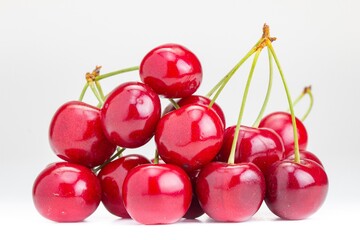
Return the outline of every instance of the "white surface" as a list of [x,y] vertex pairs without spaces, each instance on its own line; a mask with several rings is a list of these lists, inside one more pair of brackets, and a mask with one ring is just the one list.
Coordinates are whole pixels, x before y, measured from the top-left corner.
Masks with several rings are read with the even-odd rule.
[[[281,236],[277,239],[299,238],[303,236],[358,236],[356,222],[359,216],[360,190],[359,127],[360,55],[359,1],[354,0],[250,1],[194,1],[190,0],[176,1],[154,0],[150,1],[36,0],[0,0],[0,100],[2,107],[0,122],[0,160],[2,170],[0,176],[0,224],[2,234],[49,237],[72,235],[98,236],[102,234],[121,239],[131,233],[138,237],[173,239],[192,234],[221,237],[227,234],[240,239],[251,234],[262,236]],[[58,107],[66,101],[77,99],[85,82],[84,74],[98,65],[103,65],[103,73],[139,64],[143,56],[155,46],[169,42],[177,42],[191,49],[200,59],[204,72],[204,79],[198,93],[203,95],[222,78],[258,39],[264,22],[270,25],[272,35],[278,37],[274,45],[284,70],[292,96],[297,96],[306,85],[312,84],[315,101],[313,110],[305,123],[309,133],[309,149],[319,156],[325,166],[329,176],[330,186],[327,202],[317,214],[305,221],[277,221],[265,210],[251,221],[237,224],[219,224],[206,221],[199,223],[185,222],[164,226],[142,226],[126,221],[118,221],[100,210],[83,223],[71,224],[56,224],[41,218],[33,207],[31,199],[31,188],[36,175],[49,163],[58,160],[50,150],[47,136],[50,119]],[[255,72],[244,117],[243,124],[252,124],[259,110],[267,84],[267,55],[262,54]],[[244,84],[249,68],[248,62],[235,76],[218,100],[225,112],[228,124],[235,124]],[[273,90],[267,112],[287,109],[285,96],[281,86],[279,75],[275,74]],[[107,92],[123,81],[140,79],[135,72],[103,81],[103,87]],[[154,147],[151,143],[141,149],[128,152],[137,152],[152,158]],[[307,104],[306,99],[295,109],[300,116]],[[85,100],[94,104],[94,99],[89,92]]]

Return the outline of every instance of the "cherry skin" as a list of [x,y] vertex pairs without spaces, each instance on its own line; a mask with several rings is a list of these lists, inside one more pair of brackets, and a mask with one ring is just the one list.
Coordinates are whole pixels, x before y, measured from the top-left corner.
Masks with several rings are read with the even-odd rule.
[[[303,159],[314,161],[320,165],[320,166],[324,167],[320,159],[313,153],[309,151],[305,150],[300,150],[299,155],[300,153],[300,158]],[[289,160],[294,160],[295,158],[293,151],[292,152],[288,154],[290,155],[285,158]]]
[[228,222],[236,222],[245,221],[251,218],[259,209],[263,201],[265,194],[265,179],[260,169],[254,163],[238,163],[229,165],[229,164],[221,162],[211,162],[204,167],[199,174],[196,186],[197,195],[201,206],[204,211],[208,216],[217,221]]
[[[251,162],[258,166],[263,173],[266,174],[267,169],[275,162],[283,159],[284,147],[281,139],[277,133],[271,129],[263,128],[254,128],[241,125],[235,153],[235,163]],[[222,147],[216,158],[216,161],[227,162],[230,154],[231,148],[233,141],[236,126],[231,126],[226,129],[224,135],[224,139]]]
[[71,101],[62,105],[56,112],[51,121],[49,131],[49,141],[51,147],[57,156],[69,162],[81,164],[90,168],[101,164],[110,157],[114,153],[116,146],[107,139],[104,134],[102,129],[100,117],[100,109],[79,101]]
[[[180,99],[177,103],[180,107],[191,104],[196,104],[200,105],[209,106],[211,99],[208,98],[203,96],[197,95],[191,95],[191,96]],[[225,129],[226,124],[225,115],[220,106],[216,103],[214,103],[212,107],[212,108],[218,115],[222,121]],[[164,115],[174,110],[176,110],[175,109],[172,104],[170,104],[164,109],[163,114]]]
[[127,212],[123,203],[122,192],[122,186],[125,178],[129,171],[136,166],[143,164],[149,163],[149,160],[143,156],[135,154],[131,154],[122,157],[105,165],[100,171],[98,175],[99,180],[101,185],[102,192],[102,196],[101,200],[106,209],[111,213],[119,217],[124,218],[131,218]]
[[167,164],[144,164],[136,167],[131,170],[126,177],[123,184],[123,196],[124,204],[130,216],[139,223],[146,224],[169,224],[179,221],[184,215],[190,206],[192,193],[191,181],[185,172],[178,166]]
[[142,81],[150,86],[158,94],[168,98],[183,98],[192,95],[198,88],[202,80],[202,68],[199,60],[190,50],[178,44],[165,44],[152,49],[143,59],[141,63],[139,72]]
[[283,219],[296,220],[304,219],[315,213],[322,205],[326,198],[328,190],[328,179],[324,168],[315,162],[310,160],[300,160],[300,163],[296,163],[291,160],[283,160],[285,161],[280,161],[271,166],[266,177],[267,183],[267,190],[265,200],[267,206],[274,214]]
[[89,169],[81,165],[65,162],[51,163],[38,175],[33,185],[32,195],[35,207],[42,216],[50,220],[58,222],[75,222],[82,221],[91,215],[97,208],[101,199],[101,186],[95,174]]
[[156,125],[160,118],[161,110],[160,100],[157,94],[148,86],[139,82],[128,82],[120,85],[111,92],[105,101],[101,111],[101,120],[105,135],[110,141],[119,146],[127,148],[136,148],[142,146],[150,140],[154,133]]
[[[274,112],[264,117],[259,124],[259,128],[269,128],[274,130],[280,136],[283,141],[285,149],[285,155],[287,156],[290,152],[294,150],[294,140],[293,129],[292,125],[291,114],[286,112]],[[305,127],[303,123],[296,117],[296,124],[298,131],[298,141],[300,150],[306,150],[308,142],[308,135]]]
[[200,172],[200,168],[189,173],[188,174],[188,175],[190,178],[192,184],[192,188],[193,192],[192,199],[190,206],[188,210],[183,217],[187,219],[195,219],[203,215],[204,213],[204,212],[200,205],[196,192],[196,183],[198,176]]
[[214,111],[206,106],[199,105],[193,104],[195,105],[188,105],[164,115],[159,122],[155,134],[155,141],[160,157],[164,162],[177,165],[189,172],[200,168],[209,162],[212,161],[220,149],[222,144],[224,129],[220,118]]

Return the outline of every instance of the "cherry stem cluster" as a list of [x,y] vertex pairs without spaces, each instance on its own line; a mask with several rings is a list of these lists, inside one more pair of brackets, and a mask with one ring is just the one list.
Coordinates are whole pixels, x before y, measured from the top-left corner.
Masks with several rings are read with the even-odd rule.
[[269,67],[269,78],[267,92],[261,109],[256,120],[252,126],[257,128],[261,120],[265,111],[271,93],[273,78],[273,59],[274,59],[282,80],[283,85],[285,90],[291,115],[293,130],[294,140],[295,162],[300,162],[299,148],[298,137],[295,114],[289,90],[281,67],[274,49],[271,43],[277,39],[270,36],[269,25],[264,24],[262,37],[251,49],[229,72],[229,73],[214,86],[207,95],[207,97],[211,97],[215,93],[208,107],[212,107],[218,97],[231,78],[235,73],[248,58],[254,54],[255,54],[245,87],[242,100],[241,107],[239,113],[230,154],[228,160],[228,164],[234,164],[236,148],[243,116],[245,108],[247,96],[250,88],[250,85],[257,61],[261,52],[264,47],[267,47],[268,51]]
[[294,100],[293,105],[294,106],[295,106],[302,100],[305,95],[308,95],[310,100],[309,106],[308,107],[306,111],[302,117],[301,116],[301,121],[305,121],[308,116],[310,113],[313,107],[314,100],[313,95],[311,89],[311,84],[310,86],[306,86],[303,90],[301,94]]

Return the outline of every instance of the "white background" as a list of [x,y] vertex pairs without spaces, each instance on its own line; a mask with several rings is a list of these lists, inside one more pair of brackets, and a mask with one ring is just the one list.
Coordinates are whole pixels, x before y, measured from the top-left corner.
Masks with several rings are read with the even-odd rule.
[[[126,236],[142,239],[146,236],[150,239],[154,238],[175,239],[191,236],[198,237],[268,237],[272,235],[278,239],[293,238],[339,236],[359,236],[356,222],[360,213],[359,140],[360,46],[360,2],[355,0],[321,1],[306,0],[298,1],[275,0],[271,1],[158,1],[101,1],[41,0],[23,1],[0,0],[0,101],[2,108],[0,122],[0,158],[2,170],[0,176],[0,222],[2,235],[9,233],[12,239],[21,235],[54,238],[62,238],[71,236],[94,237],[109,236],[122,238]],[[305,122],[309,135],[309,150],[317,154],[324,164],[329,176],[330,186],[328,197],[322,208],[309,219],[302,221],[280,221],[263,206],[253,219],[244,223],[230,224],[213,222],[206,217],[202,217],[199,222],[185,221],[171,225],[143,226],[131,221],[119,220],[106,212],[102,207],[84,222],[73,224],[57,224],[42,218],[33,207],[31,195],[32,184],[37,175],[47,164],[58,160],[50,149],[48,141],[48,128],[52,115],[61,104],[72,99],[77,99],[85,82],[84,74],[98,65],[103,65],[103,73],[127,67],[139,65],[142,58],[150,49],[164,43],[173,42],[179,43],[191,49],[199,58],[203,66],[204,78],[198,93],[204,94],[223,77],[260,37],[262,26],[265,22],[270,25],[272,35],[278,38],[274,45],[286,76],[293,97],[297,96],[306,85],[312,84],[315,101],[313,111]],[[225,112],[228,124],[235,124],[249,67],[249,62],[235,76],[219,99],[219,103]],[[265,52],[260,57],[245,112],[244,124],[252,125],[260,108],[267,84],[267,57]],[[287,109],[287,103],[278,74],[275,74],[273,92],[267,112]],[[140,80],[136,72],[104,80],[103,86],[107,92],[123,81]],[[141,153],[151,158],[154,151],[153,142],[140,149],[129,151]],[[296,107],[297,115],[301,115],[307,107],[307,98]],[[96,102],[89,92],[84,99],[90,103]]]

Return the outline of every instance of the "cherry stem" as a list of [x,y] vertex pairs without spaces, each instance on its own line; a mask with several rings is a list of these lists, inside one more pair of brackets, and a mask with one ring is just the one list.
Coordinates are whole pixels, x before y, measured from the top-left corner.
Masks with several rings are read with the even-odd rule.
[[180,107],[177,102],[173,99],[172,98],[168,98],[168,99],[175,109],[179,109]]
[[92,81],[93,82],[89,82],[89,85],[92,91],[99,102],[100,107],[104,104],[104,100],[100,95],[97,88],[96,87],[95,83]]
[[312,110],[314,101],[313,96],[311,89],[311,85],[306,87],[305,87],[301,94],[297,97],[293,103],[293,106],[296,106],[305,95],[308,95],[310,99],[310,103],[308,108],[307,110],[301,118],[301,121],[305,121],[308,116]]
[[257,128],[259,128],[258,127],[266,109],[270,96],[271,91],[272,87],[273,79],[273,59],[270,51],[268,47],[268,52],[269,70],[269,78],[267,90],[265,98],[260,111],[257,117],[257,118],[252,126],[252,127]]
[[243,95],[241,106],[235,130],[234,137],[230,153],[228,160],[228,164],[234,164],[235,162],[235,153],[241,125],[242,120],[245,108],[247,97],[250,87],[251,82],[255,68],[257,62],[262,49],[263,48],[258,48],[256,51],[252,64],[248,77],[247,81]]
[[79,102],[80,100],[82,102],[84,98],[86,92],[89,86],[89,84],[87,81],[83,88],[79,98]]
[[210,91],[206,96],[208,97],[212,96],[215,91],[216,91],[215,95],[212,99],[209,105],[209,108],[211,108],[222,91],[231,78],[241,66],[251,55],[255,53],[259,46],[259,45],[263,40],[263,38],[261,38],[251,49],[232,69],[216,84]]
[[98,91],[99,95],[103,101],[104,99],[105,101],[105,96],[100,83],[97,81],[95,81],[95,85]]
[[297,129],[295,113],[294,114],[294,109],[289,89],[288,88],[284,74],[282,70],[281,66],[274,49],[270,41],[267,41],[267,44],[266,44],[270,51],[274,59],[280,74],[282,81],[286,94],[290,111],[291,115],[292,124],[293,130],[294,142],[294,146],[295,160],[294,158],[295,163],[300,163],[299,143],[298,140],[298,133]]
[[139,70],[139,66],[133,66],[135,67],[131,67],[115,71],[100,75],[95,78],[95,81],[99,81],[105,78],[106,78],[116,75],[128,72]]
[[159,154],[157,148],[155,151],[154,161],[152,162],[155,164],[159,164]]
[[127,149],[125,148],[121,148],[121,149],[117,151],[114,155],[105,161],[105,162],[98,166],[93,168],[92,170],[95,174],[96,173],[104,167],[109,163],[113,161],[116,158],[120,156],[121,156],[121,154]]

